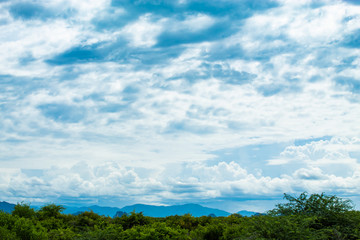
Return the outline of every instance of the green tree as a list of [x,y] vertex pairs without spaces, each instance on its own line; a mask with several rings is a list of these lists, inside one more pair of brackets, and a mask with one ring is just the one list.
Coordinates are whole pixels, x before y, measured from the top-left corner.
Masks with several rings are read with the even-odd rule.
[[195,229],[192,231],[190,236],[194,239],[214,240],[217,240],[222,239],[223,234],[224,230],[224,225],[222,224],[217,223],[213,223],[205,226],[200,225]]
[[36,225],[29,219],[25,218],[20,218],[15,222],[14,226],[14,230],[16,234],[20,239],[25,240],[37,240],[48,239],[46,231],[38,222]]
[[150,223],[150,218],[145,216],[144,216],[142,212],[138,213],[137,214],[134,210],[129,216],[127,215],[122,215],[121,217],[117,217],[114,219],[114,223],[122,225],[122,226],[124,230],[129,229],[135,226],[141,226],[146,225]]
[[8,229],[6,227],[0,226],[0,239],[3,240],[15,240],[20,239],[16,236],[15,232],[12,232]]
[[288,200],[288,202],[283,204],[277,204],[275,209],[269,211],[269,214],[274,215],[279,215],[283,216],[292,215],[297,215],[299,214],[304,215],[327,216],[346,212],[351,210],[354,208],[353,203],[349,200],[344,200],[334,195],[316,194],[312,194],[309,196],[306,192],[302,192],[299,197],[294,197],[288,194],[284,193],[284,199]]
[[198,219],[194,217],[190,214],[185,214],[180,218],[178,223],[180,227],[184,229],[191,230],[195,229],[198,225],[199,224]]
[[31,218],[35,216],[36,213],[34,209],[29,206],[31,205],[21,202],[23,203],[17,203],[19,204],[15,205],[13,212],[12,210],[12,215],[15,216],[27,218]]
[[65,209],[63,206],[53,204],[49,204],[49,205],[42,206],[38,212],[39,217],[42,218],[50,218],[52,217],[57,218],[61,216],[61,212]]
[[68,229],[54,229],[49,231],[48,235],[49,239],[64,240],[68,240],[79,239],[77,238],[81,235],[75,233],[70,229],[66,228]]
[[3,227],[7,228],[11,230],[14,225],[15,221],[19,218],[16,216],[14,216],[4,212],[0,211],[0,226]]

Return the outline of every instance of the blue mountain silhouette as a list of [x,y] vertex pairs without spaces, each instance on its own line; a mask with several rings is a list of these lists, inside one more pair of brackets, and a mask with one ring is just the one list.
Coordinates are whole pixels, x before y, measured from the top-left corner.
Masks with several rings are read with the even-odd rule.
[[10,213],[14,210],[15,204],[13,204],[3,201],[4,202],[0,202],[0,211],[1,211],[5,212]]
[[[195,217],[204,216],[227,216],[231,214],[225,211],[213,208],[204,207],[198,204],[189,204],[166,206],[161,206],[141,204],[136,204],[134,205],[126,206],[122,208],[112,207],[104,207],[95,205],[91,206],[83,207],[77,207],[65,206],[63,213],[68,214],[78,214],[82,212],[88,211],[92,211],[100,215],[108,216],[112,217],[117,216],[121,216],[124,214],[130,214],[134,211],[138,213],[141,212],[146,216],[157,217],[164,217],[174,215],[179,215],[190,214]],[[6,202],[0,202],[0,211],[11,213],[16,205]],[[236,213],[245,216],[252,216],[260,213],[243,210]],[[38,209],[38,206],[32,206],[33,208]]]
[[136,205],[127,206],[120,209],[120,211],[128,213],[134,212],[142,212],[145,216],[160,217],[164,217],[172,215],[179,215],[190,214],[195,217],[203,216],[207,216],[211,214],[217,216],[227,216],[231,213],[221,210],[212,208],[204,207],[200,205],[196,204],[186,204],[182,205],[164,206],[159,206],[140,204],[134,204]]

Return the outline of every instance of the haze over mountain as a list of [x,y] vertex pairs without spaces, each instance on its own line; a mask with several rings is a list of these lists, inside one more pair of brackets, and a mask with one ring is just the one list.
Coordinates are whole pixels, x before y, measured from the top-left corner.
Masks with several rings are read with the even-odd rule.
[[15,204],[8,203],[8,202],[3,201],[1,202],[0,203],[0,211],[7,212],[7,213],[11,213],[13,210],[15,206]]
[[113,207],[106,207],[94,205],[86,207],[74,207],[64,206],[65,208],[64,213],[69,214],[73,214],[88,211],[92,211],[100,215],[102,215],[112,217],[116,214],[116,212],[120,210],[119,208]]
[[255,215],[261,214],[261,213],[250,211],[244,210],[242,210],[238,212],[237,213],[243,216],[249,217]]
[[[213,208],[204,207],[200,205],[196,204],[190,204],[167,206],[160,206],[140,204],[133,204],[135,205],[126,206],[122,208],[110,207],[104,207],[95,205],[86,207],[71,207],[65,206],[63,213],[68,214],[76,214],[87,211],[92,211],[97,214],[111,217],[118,216],[122,216],[122,214],[131,214],[132,211],[138,212],[142,212],[145,216],[158,217],[164,217],[174,215],[179,215],[190,214],[195,217],[212,215],[213,216],[227,216],[231,214],[231,213],[221,210]],[[15,204],[11,204],[6,202],[0,202],[0,211],[11,213],[14,208]],[[237,212],[243,216],[251,216],[257,214],[256,212],[244,211]],[[39,209],[38,205],[33,207],[36,209]]]
[[203,216],[207,216],[213,214],[216,216],[227,216],[231,214],[227,212],[217,209],[204,207],[200,205],[196,204],[189,204],[170,206],[158,206],[139,204],[134,204],[136,205],[127,206],[120,209],[120,211],[124,212],[129,213],[133,211],[138,212],[142,212],[146,216],[160,217],[164,217],[172,215],[183,215],[188,213],[195,217]]

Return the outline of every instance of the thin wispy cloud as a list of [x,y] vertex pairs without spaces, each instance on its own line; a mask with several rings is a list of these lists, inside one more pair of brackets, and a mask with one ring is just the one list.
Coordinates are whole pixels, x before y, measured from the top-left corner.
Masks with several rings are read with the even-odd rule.
[[355,1],[288,1],[284,0],[250,1],[246,0],[236,1],[122,1],[118,0],[88,1],[59,0],[26,2],[27,1],[0,1],[0,83],[0,196],[3,200],[65,203],[77,198],[85,203],[94,202],[111,205],[139,202],[165,204],[184,202],[198,202],[210,205],[228,203],[227,210],[239,205],[234,201],[246,200],[263,201],[281,197],[283,192],[296,193],[304,191],[333,193],[357,199],[359,190],[360,130],[358,122],[360,115],[360,39],[360,5]]

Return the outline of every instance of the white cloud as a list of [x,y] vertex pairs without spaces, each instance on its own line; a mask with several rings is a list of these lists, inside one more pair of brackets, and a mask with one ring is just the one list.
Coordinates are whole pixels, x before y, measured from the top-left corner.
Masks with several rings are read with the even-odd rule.
[[107,9],[111,2],[110,0],[86,0],[82,1],[70,0],[56,0],[51,2],[47,1],[42,1],[42,3],[46,6],[55,10],[58,12],[67,12],[72,11],[76,14],[74,18],[71,20],[80,21],[91,21],[95,16],[96,18],[98,14]]
[[316,180],[320,179],[325,178],[325,177],[321,169],[319,168],[312,168],[308,169],[304,168],[301,168],[297,170],[293,174],[295,178],[300,179]]
[[169,21],[168,25],[168,31],[172,32],[173,31],[177,31],[175,32],[182,31],[186,31],[195,32],[200,31],[206,29],[210,27],[214,24],[216,23],[216,19],[215,19],[210,16],[203,14],[196,14],[194,15],[190,15],[186,17],[183,21]]
[[[303,167],[296,170],[293,174],[294,178],[313,180],[315,184],[320,190],[323,186],[326,190],[325,183],[330,181],[336,185],[340,185],[345,184],[345,186],[354,185],[349,183],[349,179],[356,179],[360,168],[360,165],[356,156],[359,156],[360,148],[359,139],[355,137],[353,138],[342,138],[334,137],[329,140],[312,141],[312,142],[304,145],[296,146],[289,146],[282,152],[278,158],[268,160],[268,165],[290,166],[295,165]],[[335,187],[328,187],[334,191]],[[318,179],[320,183],[315,183]]]
[[162,26],[161,25],[162,21],[154,22],[151,21],[151,14],[147,14],[140,17],[139,20],[124,27],[122,31],[127,37],[130,41],[130,45],[134,47],[150,47],[156,44],[156,37],[160,34],[162,30]]
[[343,194],[350,194],[356,192],[360,187],[358,180],[360,167],[352,177],[343,177],[325,173],[318,167],[299,168],[291,175],[285,175],[273,178],[260,175],[255,176],[249,173],[237,163],[233,162],[227,163],[223,162],[213,165],[206,165],[202,163],[189,163],[184,165],[170,164],[160,172],[154,168],[148,168],[140,169],[124,167],[118,163],[112,162],[96,165],[91,165],[85,162],[80,162],[68,167],[53,167],[43,170],[43,174],[31,177],[16,169],[2,170],[2,182],[0,190],[6,199],[10,199],[16,195],[20,196],[27,201],[43,196],[43,202],[52,201],[57,198],[62,199],[68,197],[81,197],[84,201],[107,196],[120,199],[129,197],[129,201],[147,203],[175,202],[179,201],[183,202],[204,200],[211,201],[219,197],[232,200],[237,198],[263,196],[278,196],[285,192],[289,193],[301,191],[316,192],[322,191]]
[[297,15],[292,24],[290,24],[288,34],[293,39],[302,43],[313,44],[315,43],[323,45],[325,43],[329,43],[338,40],[340,36],[340,32],[343,31],[343,26],[342,21],[344,17],[346,12],[346,8],[342,8],[337,5],[333,6],[328,6],[313,10],[310,15]]
[[[284,1],[281,7],[272,9],[264,14],[257,14],[247,20],[243,30],[250,34],[241,37],[237,35],[238,39],[242,39],[245,49],[255,49],[267,47],[273,47],[277,42],[281,46],[290,42],[282,37],[288,37],[292,40],[301,45],[307,49],[314,47],[324,46],[342,40],[344,33],[348,33],[360,27],[358,17],[360,11],[360,7],[352,5],[348,5],[330,1],[326,4],[312,9],[309,4],[313,1]],[[268,37],[277,38],[277,40],[269,40]],[[349,21],[345,21],[345,19],[353,19]]]

